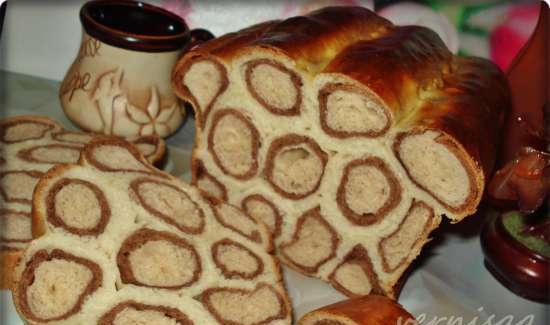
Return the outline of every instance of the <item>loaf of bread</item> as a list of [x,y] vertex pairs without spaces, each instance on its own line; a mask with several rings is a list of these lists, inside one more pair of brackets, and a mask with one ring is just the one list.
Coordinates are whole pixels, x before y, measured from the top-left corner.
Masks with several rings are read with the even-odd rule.
[[[0,288],[5,289],[10,287],[12,270],[21,255],[21,251],[32,238],[31,231],[31,201],[34,188],[40,177],[49,169],[56,164],[65,163],[75,163],[79,160],[80,151],[86,143],[92,139],[94,135],[65,130],[55,121],[46,117],[32,116],[19,116],[0,120]],[[165,149],[164,141],[157,136],[141,136],[130,139],[136,146],[151,162],[155,163],[163,158]]]
[[200,45],[181,58],[173,71],[172,82],[179,96],[192,104],[198,122],[192,165],[193,183],[214,197],[225,199],[265,222],[273,233],[280,258],[287,265],[301,272],[330,282],[340,291],[350,296],[360,296],[373,292],[395,297],[398,280],[428,240],[429,233],[438,226],[443,215],[455,223],[475,212],[494,164],[500,129],[509,104],[509,95],[505,77],[495,65],[483,59],[452,56],[434,31],[418,26],[397,27],[367,9],[356,7],[327,7],[304,16],[259,24]]
[[378,295],[369,295],[342,301],[310,312],[305,315],[298,321],[298,325],[417,325],[416,319],[398,303],[386,297]]
[[95,138],[83,149],[79,164],[59,165],[49,170],[37,184],[32,204],[33,233],[41,236],[30,243],[14,273],[15,281],[13,292],[14,305],[26,324],[159,324],[206,325],[221,324],[250,325],[254,324],[291,325],[291,310],[278,263],[271,253],[273,249],[271,235],[266,227],[237,208],[221,201],[204,198],[200,191],[151,166],[134,147],[123,141],[110,138]]

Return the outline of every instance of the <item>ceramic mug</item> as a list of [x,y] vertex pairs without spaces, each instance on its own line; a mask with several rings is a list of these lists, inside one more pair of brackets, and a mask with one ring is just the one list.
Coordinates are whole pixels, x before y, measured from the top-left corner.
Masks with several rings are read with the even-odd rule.
[[75,124],[88,131],[127,137],[139,135],[155,134],[165,137],[175,132],[182,123],[186,113],[184,106],[177,98],[171,87],[171,71],[180,55],[196,42],[209,38],[211,34],[202,30],[190,31],[183,19],[176,15],[161,8],[144,3],[126,0],[97,0],[86,3],[80,10],[80,18],[83,28],[83,34],[78,54],[64,79],[60,89],[60,100],[65,113]]

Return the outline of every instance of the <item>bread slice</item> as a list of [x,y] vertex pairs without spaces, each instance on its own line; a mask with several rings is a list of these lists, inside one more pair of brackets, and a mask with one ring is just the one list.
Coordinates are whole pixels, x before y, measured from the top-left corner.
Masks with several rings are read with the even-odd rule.
[[351,297],[375,292],[395,297],[398,280],[426,242],[431,231],[438,226],[444,214],[454,223],[475,212],[494,164],[502,122],[509,105],[509,95],[505,77],[494,64],[482,59],[453,56],[433,31],[419,26],[397,27],[363,7],[328,7],[303,16],[268,22],[226,35],[197,47],[182,57],[173,71],[173,85],[180,97],[193,105],[198,120],[192,166],[193,183],[213,196],[227,199],[265,222],[273,232],[279,256],[285,264],[303,273],[329,281],[339,290]]
[[298,321],[297,325],[398,325],[417,325],[418,323],[411,314],[404,309],[400,304],[386,297],[378,295],[369,295],[365,296],[344,300],[318,309],[310,312],[305,315]]
[[[36,184],[41,176],[54,165],[61,163],[76,163],[80,155],[80,151],[95,135],[65,130],[54,120],[39,116],[18,116],[0,120],[0,271],[0,288],[5,289],[10,287],[12,270],[14,265],[19,259],[21,251],[32,238],[31,229],[31,199]],[[130,139],[152,164],[162,161],[165,151],[165,145],[163,140],[157,136],[143,136]]]
[[240,209],[218,200],[204,198],[200,191],[155,168],[145,160],[136,148],[123,141],[112,138],[94,138],[83,150],[78,164],[58,165],[44,174],[36,187],[32,203],[33,233],[38,236],[28,246],[15,272],[14,303],[21,317],[27,324],[166,324],[203,325],[224,324],[247,325],[258,324],[291,325],[291,309],[278,263],[272,254],[273,248],[271,235],[264,225],[243,213]]

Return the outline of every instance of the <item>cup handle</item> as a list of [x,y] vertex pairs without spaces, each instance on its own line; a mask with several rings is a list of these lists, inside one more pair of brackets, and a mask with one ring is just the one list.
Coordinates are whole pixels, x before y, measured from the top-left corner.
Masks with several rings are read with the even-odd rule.
[[191,39],[187,47],[188,50],[190,50],[196,46],[202,43],[212,39],[216,37],[209,31],[205,29],[199,28],[196,29],[192,29],[190,32]]

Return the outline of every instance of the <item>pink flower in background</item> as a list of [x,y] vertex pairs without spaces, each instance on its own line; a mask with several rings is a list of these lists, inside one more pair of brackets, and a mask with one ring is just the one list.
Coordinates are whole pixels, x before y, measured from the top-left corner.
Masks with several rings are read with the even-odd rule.
[[[402,1],[383,8],[377,13],[398,25],[422,25],[435,31],[453,53],[457,53],[459,48],[469,55],[489,57],[505,70],[528,39],[534,29],[538,16],[539,3],[520,4],[496,2],[486,8],[467,3],[448,7],[443,6],[437,11],[428,6],[408,1]],[[190,28],[205,28],[217,36],[232,32],[266,20],[281,19],[306,13],[327,6],[360,6],[374,10],[374,0],[279,0],[232,1],[173,0],[161,0],[162,7],[184,18]],[[448,13],[457,6],[468,13],[466,22],[467,28],[459,26],[462,18],[457,18]],[[468,28],[479,31],[483,34],[469,33]],[[445,0],[440,0],[441,5],[447,4]],[[457,25],[453,25],[452,19]]]
[[176,14],[186,20],[187,20],[188,16],[192,9],[192,4],[191,6],[190,0],[163,0],[161,4],[162,8],[163,8]]
[[307,0],[303,1],[289,1],[283,13],[283,18],[296,15],[303,15],[315,10],[328,6],[362,6],[372,10],[374,10],[374,0]]
[[222,2],[212,1],[190,0],[162,0],[161,6],[185,19],[190,28],[204,28],[210,31],[217,36],[232,32],[266,20],[283,19],[291,16],[302,15],[310,11],[326,6],[336,5],[361,6],[374,10],[374,0],[283,0],[231,1]]
[[539,3],[532,4],[520,4],[512,6],[504,17],[503,22],[494,29],[490,36],[490,57],[499,67],[505,71],[519,51],[528,40],[536,25],[539,12]]

